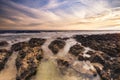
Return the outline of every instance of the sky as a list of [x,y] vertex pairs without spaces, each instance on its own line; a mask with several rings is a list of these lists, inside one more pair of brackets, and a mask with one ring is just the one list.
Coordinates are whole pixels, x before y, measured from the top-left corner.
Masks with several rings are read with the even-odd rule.
[[120,30],[120,0],[0,0],[0,30]]

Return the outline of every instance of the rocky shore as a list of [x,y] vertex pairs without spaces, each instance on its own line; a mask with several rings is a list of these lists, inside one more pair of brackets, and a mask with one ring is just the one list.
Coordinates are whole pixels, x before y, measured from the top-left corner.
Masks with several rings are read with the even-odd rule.
[[[86,47],[90,47],[90,48],[101,52],[90,52],[86,53],[91,55],[92,56],[88,59],[87,60],[88,60],[92,63],[98,63],[102,65],[103,67],[101,71],[100,68],[99,68],[95,66],[96,69],[100,76],[101,76],[102,80],[111,80],[111,77],[114,80],[119,80],[120,78],[120,59],[119,61],[120,57],[120,34],[106,34],[102,35],[77,35],[73,37],[84,46]],[[81,58],[83,59],[81,59],[80,57],[80,60],[86,60],[86,59]]]
[[[74,35],[71,37],[57,37],[53,39],[47,38],[30,38],[29,40],[23,41],[18,42],[14,43],[10,46],[10,43],[6,41],[0,41],[0,72],[4,69],[7,64],[7,62],[12,54],[17,54],[17,58],[15,60],[15,65],[17,73],[13,75],[16,75],[16,78],[11,80],[37,80],[36,76],[40,72],[39,67],[42,66],[42,69],[45,63],[45,65],[49,65],[49,61],[50,63],[50,68],[52,63],[53,65],[54,63],[55,70],[59,70],[57,71],[55,71],[58,77],[58,75],[63,76],[62,80],[120,80],[120,34],[118,33],[114,33],[116,34],[105,34],[81,35]],[[71,44],[66,42],[70,40],[70,39],[75,40],[75,41],[76,42]],[[65,53],[64,55],[60,55],[62,50],[64,50],[66,49]],[[45,46],[47,42],[48,41],[50,41],[47,46]],[[44,73],[44,70],[41,71],[43,72],[39,74],[43,75],[41,74]],[[42,45],[43,47],[44,45],[46,49],[43,49]],[[49,57],[45,57],[45,55],[49,55]],[[50,80],[46,78],[42,80]],[[64,46],[69,45],[69,48]],[[44,68],[47,69],[51,69],[48,67]],[[3,47],[8,47],[10,48],[5,48]],[[51,74],[55,74],[50,72],[49,72]],[[47,76],[48,74],[45,73]],[[53,78],[49,79],[52,80],[52,79]],[[57,79],[60,80],[62,79]],[[7,76],[6,79],[7,80]]]

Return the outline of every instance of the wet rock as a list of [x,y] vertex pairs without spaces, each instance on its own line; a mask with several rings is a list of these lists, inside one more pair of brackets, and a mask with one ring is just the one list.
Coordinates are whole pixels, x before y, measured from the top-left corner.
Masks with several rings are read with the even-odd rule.
[[110,64],[109,61],[110,63],[110,56],[105,54],[105,53],[97,51],[95,53],[94,51],[94,55],[93,53],[89,59],[91,62],[92,63],[98,63],[102,65],[103,66],[108,68]]
[[39,46],[43,45],[45,43],[46,39],[38,38],[31,38],[29,41],[29,45],[32,47]]
[[4,70],[4,67],[9,58],[12,53],[12,52],[5,49],[0,49],[0,72],[3,68]]
[[113,75],[111,75],[114,80],[119,80],[120,78],[120,64],[116,59],[115,62],[114,60],[110,66],[112,67],[110,67],[111,69],[111,74]]
[[86,54],[90,55],[94,55],[96,53],[92,51],[88,51]]
[[103,58],[99,55],[93,55],[90,59],[90,60],[92,63],[96,63],[105,64],[105,62],[104,58]]
[[75,56],[77,56],[85,50],[84,47],[83,48],[80,44],[76,44],[74,45],[70,48],[69,53]]
[[90,60],[90,58],[85,56],[82,55],[84,54],[79,54],[78,56],[78,60],[81,61],[85,61]]
[[68,40],[69,38],[70,37],[65,37],[63,38],[59,37],[56,39],[64,40]]
[[61,73],[61,74],[65,75],[67,73],[70,66],[69,62],[63,59],[57,59],[57,61],[58,67]]
[[28,46],[30,45],[26,42],[18,42],[20,43],[13,44],[11,48],[12,51],[19,51]]
[[[95,50],[96,51],[88,51],[86,54],[90,55],[90,57],[87,57],[83,56],[83,53],[84,49],[81,45],[77,44],[72,46],[69,51],[69,53],[75,56],[77,56],[78,60],[81,61],[85,61],[87,60],[91,62],[91,64],[98,64],[101,66],[99,67],[95,68],[100,76],[102,80],[111,80],[111,79],[115,80],[119,80],[120,78],[119,73],[120,73],[119,69],[120,71],[120,65],[119,67],[120,62],[118,61],[116,61],[120,59],[117,59],[119,56],[118,55],[120,54],[120,50],[119,46],[120,46],[119,42],[120,40],[119,35],[113,34],[106,34],[104,35],[80,35],[76,37],[76,40],[82,43],[83,46],[89,47]],[[64,65],[64,60],[60,60],[59,59],[58,64],[61,66],[62,70],[67,70]],[[116,59],[116,60],[112,60],[114,59],[112,58],[116,58]]]
[[69,67],[69,62],[65,60],[61,59],[58,59],[57,62],[59,66],[62,66]]
[[60,49],[64,48],[65,44],[65,41],[63,40],[58,39],[53,41],[49,44],[48,48],[55,54],[57,54],[58,53]]
[[111,79],[115,80],[119,80],[120,78],[120,70],[119,72],[120,68],[120,64],[117,58],[113,59],[111,59],[108,57],[110,56],[106,57],[107,55],[104,55],[101,53],[102,54],[98,53],[101,55],[95,54],[98,56],[94,56],[93,61],[90,62],[96,63],[100,63],[103,67],[103,69],[101,70],[95,66],[95,67],[102,79],[103,80],[111,80]]
[[118,58],[116,57],[117,58],[112,58],[108,55],[103,52],[97,51],[92,52],[94,51],[89,51],[85,54],[89,54],[91,56],[87,58],[84,56],[82,55],[84,54],[79,54],[78,56],[78,60],[81,61],[86,61],[87,60],[91,62],[91,63],[95,68],[97,72],[100,76],[102,80],[111,80],[111,79],[115,80],[119,80],[120,78],[120,70],[119,72],[120,68],[120,63]]
[[24,50],[19,51],[16,61],[17,75],[16,80],[30,80],[28,79],[32,77],[31,76],[35,75],[37,70],[37,68],[40,62],[43,57],[43,52],[41,48],[40,47],[36,47],[32,48],[28,47],[26,48],[22,49]]
[[[114,71],[113,75],[112,75],[114,79],[115,79],[119,80],[120,78],[120,66],[116,68],[115,67]],[[115,74],[114,75],[114,73],[115,73]]]
[[79,61],[84,61],[86,59],[82,56],[84,55],[79,55],[78,58]]
[[26,54],[26,52],[22,50],[20,51],[19,52],[19,57],[21,58],[25,58]]
[[97,72],[100,76],[102,80],[111,80],[111,75],[110,70],[101,70],[97,67],[95,67],[97,71]]
[[92,49],[102,51],[112,57],[114,57],[118,56],[118,55],[120,52],[120,48],[118,47],[119,45],[118,44],[120,41],[120,34],[103,34],[101,35],[84,35],[86,36],[82,35],[77,35],[74,37],[77,41],[82,43],[83,46],[84,44],[84,46],[92,48]]
[[6,41],[1,41],[0,43],[0,47],[4,47],[8,46],[8,42]]

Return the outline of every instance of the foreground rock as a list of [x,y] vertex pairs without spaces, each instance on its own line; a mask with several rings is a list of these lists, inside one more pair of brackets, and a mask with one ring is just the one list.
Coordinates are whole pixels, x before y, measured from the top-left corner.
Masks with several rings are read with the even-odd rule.
[[19,51],[28,46],[30,45],[26,42],[18,42],[20,43],[16,43],[11,46],[11,50],[14,51]]
[[120,34],[105,34],[101,35],[76,35],[74,38],[79,42],[83,44],[81,45],[85,45],[84,46],[92,48],[92,49],[102,51],[106,53],[112,57],[115,57],[120,55],[119,52],[120,54]]
[[10,56],[11,56],[12,52],[5,49],[0,49],[0,72],[3,68],[4,70],[4,67]]
[[70,48],[69,53],[75,56],[78,56],[79,54],[83,54],[81,53],[85,50],[84,47],[79,44],[76,44],[74,45]]
[[11,50],[14,51],[19,51],[23,49],[24,48],[29,46],[30,47],[34,47],[39,46],[39,47],[44,44],[46,40],[45,39],[37,38],[32,38],[27,42],[19,42],[12,45]]
[[23,49],[24,50],[19,51],[18,56],[16,60],[17,74],[16,80],[29,80],[31,76],[35,75],[37,70],[37,68],[40,62],[43,57],[43,52],[41,48],[39,47],[29,48],[31,47],[27,47]]
[[29,40],[29,44],[31,47],[40,46],[44,44],[46,40],[47,39],[37,38],[33,38]]
[[102,80],[113,80],[111,79],[115,80],[119,80],[120,78],[120,70],[119,72],[120,66],[120,61],[116,58],[113,59],[108,55],[102,52],[98,51],[87,51],[89,52],[85,53],[90,55],[89,59],[87,56],[87,58],[81,54],[78,56],[78,60],[81,61],[90,61],[92,65],[93,65],[97,72],[100,76]]
[[[104,34],[100,35],[76,35],[74,38],[84,46],[89,47],[95,50],[98,50],[96,51],[98,52],[92,52],[86,53],[91,55],[91,57],[87,59],[88,60],[92,63],[96,63],[103,66],[103,68],[98,67],[100,66],[94,65],[94,66],[96,69],[98,73],[102,79],[103,80],[120,80],[120,63],[119,59],[120,55],[120,34]],[[79,56],[78,60],[86,60],[84,57],[85,56]],[[100,52],[99,53],[98,51],[102,51]]]
[[65,44],[65,41],[63,40],[58,39],[53,41],[48,45],[50,46],[48,46],[51,51],[55,54],[57,54],[58,53],[60,49],[64,48]]
[[6,41],[1,41],[0,43],[0,47],[5,47],[9,45],[10,44]]

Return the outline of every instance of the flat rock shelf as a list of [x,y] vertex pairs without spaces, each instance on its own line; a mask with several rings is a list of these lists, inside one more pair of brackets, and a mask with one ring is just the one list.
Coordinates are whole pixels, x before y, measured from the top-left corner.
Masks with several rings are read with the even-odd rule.
[[85,32],[79,32],[81,31],[73,32],[66,32],[62,31],[64,32],[51,32],[31,33],[21,33],[13,34],[15,33],[9,34],[0,34],[0,80],[120,80],[120,31],[114,32],[105,31],[101,32],[97,31]]

